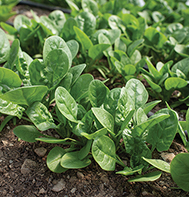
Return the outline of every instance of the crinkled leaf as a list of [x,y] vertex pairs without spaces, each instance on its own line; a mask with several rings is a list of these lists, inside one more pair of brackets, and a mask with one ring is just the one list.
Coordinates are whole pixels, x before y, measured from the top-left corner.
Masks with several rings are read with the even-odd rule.
[[53,118],[51,114],[46,107],[46,106],[39,102],[36,102],[32,104],[34,105],[29,106],[29,107],[26,112],[26,113],[30,119],[39,130],[44,131],[50,129],[50,128],[54,129],[56,128],[56,124],[55,126]]

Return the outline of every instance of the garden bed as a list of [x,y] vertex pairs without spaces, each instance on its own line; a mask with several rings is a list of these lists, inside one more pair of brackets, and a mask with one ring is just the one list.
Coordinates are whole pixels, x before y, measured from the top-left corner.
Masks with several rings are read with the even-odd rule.
[[[148,197],[157,196],[162,197],[160,196],[182,197],[189,196],[189,193],[179,189],[169,173],[163,172],[160,178],[152,182],[128,182],[128,179],[136,176],[124,176],[115,173],[123,169],[117,164],[114,171],[105,171],[101,169],[99,165],[95,162],[93,158],[91,164],[85,168],[79,169],[70,169],[65,172],[58,174],[50,171],[46,164],[47,156],[48,154],[55,145],[42,142],[37,142],[31,143],[20,140],[14,135],[13,130],[16,126],[31,124],[25,120],[13,119],[4,128],[0,135],[0,196],[15,197],[32,196],[30,197],[39,196],[49,197],[58,196],[64,197],[71,196],[86,196],[107,197],[116,196],[114,197],[125,196],[133,197],[144,196]],[[170,163],[174,157],[176,155],[182,152],[187,152],[179,136],[177,135],[168,151],[161,152],[153,151],[153,158],[158,159],[162,159]],[[19,14],[23,14],[29,18],[32,18],[31,9],[39,16],[47,15],[51,12],[27,6],[20,5],[13,8]],[[93,70],[91,73],[95,79],[99,79],[101,81],[105,80],[97,70]],[[53,129],[49,129],[45,132],[50,136],[61,138]],[[177,111],[181,120],[185,119],[180,106]],[[165,107],[165,105],[158,105],[151,111],[155,112]],[[126,155],[122,157],[125,164],[129,164],[129,159]],[[111,89],[118,86],[114,86],[109,81],[105,84]],[[0,119],[1,124],[7,116],[2,115]],[[120,88],[120,79],[118,78],[115,82]],[[9,18],[9,22],[13,22],[15,17],[16,16]],[[143,79],[143,84],[147,87],[147,82]],[[186,106],[184,106],[183,110],[187,110]],[[62,144],[60,147],[64,147]]]

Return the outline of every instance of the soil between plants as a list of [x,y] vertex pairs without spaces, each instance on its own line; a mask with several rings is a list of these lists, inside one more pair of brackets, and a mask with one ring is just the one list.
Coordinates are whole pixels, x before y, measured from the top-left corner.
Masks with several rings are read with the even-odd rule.
[[[13,128],[16,126],[10,121],[0,134],[0,196],[5,197],[34,197],[38,196],[51,197],[57,196],[64,197],[81,197],[85,196],[96,197],[138,197],[140,196],[151,197],[155,196],[160,197],[172,196],[170,197],[184,197],[189,196],[189,193],[179,189],[168,173],[163,173],[161,177],[157,181],[151,182],[128,183],[128,177],[116,174],[114,172],[121,170],[120,166],[116,166],[116,170],[112,172],[108,172],[101,169],[94,160],[87,168],[76,170],[69,170],[61,174],[57,174],[50,171],[46,165],[46,158],[48,153],[55,145],[44,143],[42,142],[30,143],[22,141],[18,141],[18,139],[13,133]],[[179,143],[175,140],[167,152],[177,154],[180,152],[185,152],[185,148]],[[27,172],[23,172],[21,169],[24,163],[28,159],[34,161],[36,165]],[[47,151],[43,158],[37,155],[34,150],[43,146]],[[63,182],[62,190],[57,192],[52,188],[60,182]],[[17,120],[17,125],[28,124],[23,120]],[[156,152],[152,157],[160,158],[160,153]],[[53,131],[49,129],[48,134],[54,135]],[[1,115],[0,124],[3,120],[5,118]],[[125,157],[125,162],[129,162],[128,158]],[[178,189],[171,189],[174,187]]]
[[[162,175],[157,181],[151,182],[130,183],[127,181],[130,177],[114,174],[121,169],[118,165],[114,172],[108,172],[101,169],[94,160],[87,168],[76,170],[69,170],[61,174],[57,174],[50,171],[46,165],[46,158],[49,152],[55,145],[43,143],[42,142],[30,143],[22,141],[18,141],[18,139],[13,133],[13,128],[16,126],[10,121],[0,134],[0,196],[5,197],[37,197],[35,196],[44,197],[81,197],[85,196],[96,197],[119,197],[123,196],[134,197],[151,197],[155,196],[160,197],[168,196],[173,197],[184,197],[189,196],[189,193],[179,189],[172,179],[170,174],[166,173],[162,173]],[[32,8],[28,6],[17,6],[13,9],[19,14],[23,14],[31,18],[32,16],[30,12],[31,8],[38,16],[47,15],[51,12],[36,8]],[[181,152],[185,152],[186,150],[178,140],[175,140],[167,152],[177,154]],[[35,167],[24,173],[20,170],[27,159],[35,163]],[[34,150],[43,146],[47,151],[43,158],[37,155]],[[60,191],[54,191],[54,187],[61,182],[63,187]],[[23,120],[17,120],[17,125],[29,124]],[[155,158],[161,158],[160,153],[156,152],[153,156]],[[5,117],[1,115],[0,120],[0,124],[2,123]],[[129,163],[129,159],[125,156],[125,162]],[[8,20],[13,23],[14,16]],[[49,134],[54,135],[53,131],[48,130]]]

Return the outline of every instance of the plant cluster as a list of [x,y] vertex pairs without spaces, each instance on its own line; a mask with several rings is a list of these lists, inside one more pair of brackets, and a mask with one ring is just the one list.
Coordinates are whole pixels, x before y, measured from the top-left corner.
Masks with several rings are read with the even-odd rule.
[[[177,89],[182,97],[175,105],[188,102],[188,55],[186,50],[187,44],[187,12],[188,8],[183,1],[147,1],[143,7],[137,6],[139,1],[105,1],[81,0],[81,10],[71,1],[66,0],[72,9],[71,16],[66,16],[60,11],[53,11],[48,17],[44,16],[38,17],[33,12],[33,20],[19,14],[15,19],[13,27],[1,22],[2,28],[15,37],[11,47],[4,31],[0,29],[0,61],[3,65],[0,69],[0,113],[7,115],[0,129],[11,119],[16,117],[29,120],[33,124],[17,126],[13,132],[20,139],[30,142],[42,141],[48,143],[61,144],[52,148],[47,157],[47,165],[52,172],[61,173],[69,169],[82,168],[90,165],[92,157],[99,164],[102,169],[113,172],[117,163],[124,168],[116,174],[128,175],[139,174],[128,181],[153,181],[161,176],[161,171],[150,172],[149,164],[165,172],[170,172],[174,180],[182,190],[188,191],[189,183],[187,175],[189,158],[188,153],[177,155],[170,165],[160,160],[152,160],[152,154],[155,149],[160,152],[168,150],[171,145],[176,134],[180,135],[184,145],[189,146],[184,131],[188,130],[189,112],[187,112],[186,121],[179,121],[177,113],[169,107],[160,110],[150,117],[146,116],[161,100],[148,101],[150,95],[168,102],[173,91]],[[112,82],[118,77],[123,76],[122,86],[110,89],[105,85],[105,81],[96,80],[89,72],[97,68],[103,75],[105,79],[113,76]],[[55,129],[61,138],[57,138],[44,134],[47,129]],[[139,74],[150,84],[147,90],[138,78]],[[109,66],[101,66],[100,62],[104,57]],[[127,157],[131,160],[127,167],[122,160]],[[177,170],[184,162],[185,166],[181,171]]]

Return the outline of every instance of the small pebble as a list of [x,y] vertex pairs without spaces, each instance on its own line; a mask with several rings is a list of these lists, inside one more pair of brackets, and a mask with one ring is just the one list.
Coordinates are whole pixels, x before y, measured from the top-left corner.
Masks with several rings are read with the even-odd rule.
[[52,191],[57,192],[58,192],[66,188],[65,184],[66,186],[66,184],[64,180],[62,179],[55,185],[54,186],[52,189]]
[[76,192],[76,188],[72,188],[71,193],[75,193]]
[[45,155],[47,151],[48,150],[43,147],[39,147],[41,148],[37,148],[33,151],[40,157],[46,156]]
[[10,165],[12,162],[13,164],[13,160],[9,160]]
[[43,189],[45,188],[41,188],[39,192],[39,194],[43,194],[47,192]]
[[77,172],[77,177],[80,179],[84,179],[84,177],[83,173],[79,172]]

